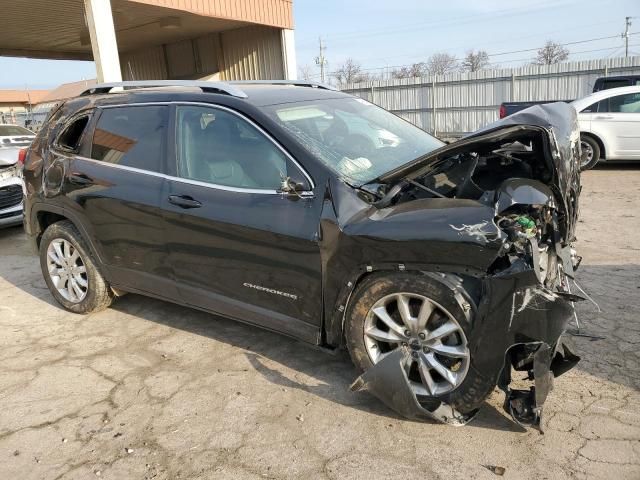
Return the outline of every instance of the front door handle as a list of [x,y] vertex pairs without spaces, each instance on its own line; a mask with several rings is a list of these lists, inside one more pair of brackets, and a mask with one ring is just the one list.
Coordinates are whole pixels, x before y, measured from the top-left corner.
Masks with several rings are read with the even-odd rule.
[[94,183],[93,179],[85,174],[81,173],[73,172],[68,175],[68,181],[75,185],[93,185]]
[[202,203],[194,199],[190,196],[186,195],[171,195],[167,198],[171,204],[178,206],[185,209],[194,208],[200,208],[202,205]]

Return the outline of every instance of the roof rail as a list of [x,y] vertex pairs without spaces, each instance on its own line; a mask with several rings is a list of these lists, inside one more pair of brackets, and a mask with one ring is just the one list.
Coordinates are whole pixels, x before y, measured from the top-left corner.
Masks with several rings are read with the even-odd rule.
[[295,86],[315,88],[327,90],[338,91],[338,89],[328,85],[318,82],[303,81],[291,80],[246,80],[242,81],[232,81],[228,83],[235,85],[290,85]]
[[203,92],[214,93],[220,93],[240,98],[247,98],[247,95],[240,89],[228,83],[213,81],[166,80],[150,80],[146,81],[128,81],[109,83],[104,83],[95,85],[81,93],[80,96],[109,93],[115,88],[130,89],[146,88],[169,87],[185,87],[200,88]]

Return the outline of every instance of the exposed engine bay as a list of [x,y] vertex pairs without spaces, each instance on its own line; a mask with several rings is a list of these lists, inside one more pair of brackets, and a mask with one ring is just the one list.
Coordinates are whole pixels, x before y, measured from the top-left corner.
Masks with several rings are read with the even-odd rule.
[[[497,385],[506,392],[505,409],[520,424],[532,425],[541,429],[542,406],[552,387],[552,378],[572,368],[578,360],[559,340],[574,312],[572,303],[584,299],[571,293],[570,284],[580,260],[572,249],[580,192],[578,165],[578,134],[574,112],[555,104],[529,109],[495,124],[460,141],[442,148],[428,157],[381,177],[363,188],[364,195],[371,195],[372,203],[382,211],[410,208],[411,204],[437,198],[439,202],[475,202],[493,210],[492,218],[480,218],[474,223],[450,220],[449,227],[468,242],[482,244],[496,253],[484,273],[474,274],[480,291],[472,306],[476,350],[484,356],[472,359],[472,366],[485,375],[497,378]],[[400,348],[358,379],[352,388],[369,390],[389,406],[404,415],[419,418],[429,416],[445,423],[464,424],[474,416],[457,412],[444,402],[430,407],[406,392],[394,396],[376,385],[391,382],[397,385],[397,363],[407,361]],[[532,385],[529,390],[511,390],[511,370],[527,372]],[[454,280],[450,280],[451,290],[463,292]],[[398,405],[400,396],[406,399]]]

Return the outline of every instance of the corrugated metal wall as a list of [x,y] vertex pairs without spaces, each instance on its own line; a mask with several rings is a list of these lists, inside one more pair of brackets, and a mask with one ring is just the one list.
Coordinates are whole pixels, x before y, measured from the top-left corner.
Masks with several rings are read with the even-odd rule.
[[220,80],[285,79],[281,35],[281,30],[273,27],[251,26],[218,33],[214,33],[198,38],[121,54],[121,67],[123,80],[166,79],[193,79],[200,78],[220,72]]
[[221,67],[221,80],[276,79],[284,79],[284,70],[280,29],[258,26],[253,26],[222,32],[221,36],[221,43],[223,59]]
[[507,101],[568,100],[579,98],[591,93],[596,78],[607,75],[640,74],[640,57],[631,57],[573,62],[547,66],[528,66],[512,69],[485,70],[473,73],[463,73],[444,76],[369,82],[365,84],[350,84],[341,90],[359,96],[390,110],[431,133],[435,129],[438,136],[458,136],[475,130],[498,119],[500,104]]
[[120,59],[123,80],[164,79],[169,78],[167,71],[163,48],[162,46],[156,46],[133,52],[123,53]]

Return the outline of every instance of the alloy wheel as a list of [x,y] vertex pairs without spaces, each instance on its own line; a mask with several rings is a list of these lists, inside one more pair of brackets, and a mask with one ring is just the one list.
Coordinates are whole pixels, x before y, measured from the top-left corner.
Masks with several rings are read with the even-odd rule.
[[466,337],[463,330],[453,315],[439,304],[424,296],[412,293],[400,292],[383,297],[375,303],[368,313],[364,325],[364,337],[366,350],[373,363],[377,363],[392,351],[399,347],[408,348],[410,356],[404,366],[414,393],[424,396],[435,396],[447,393],[458,387],[463,381],[468,371],[470,355]]
[[60,295],[69,302],[78,303],[84,299],[88,291],[88,279],[86,271],[86,267],[80,255],[79,251],[72,243],[65,239],[58,238],[51,241],[47,250],[47,265],[50,278],[54,286]]
[[592,146],[588,142],[582,141],[580,142],[581,148],[581,167],[588,165],[593,159],[594,152]]

